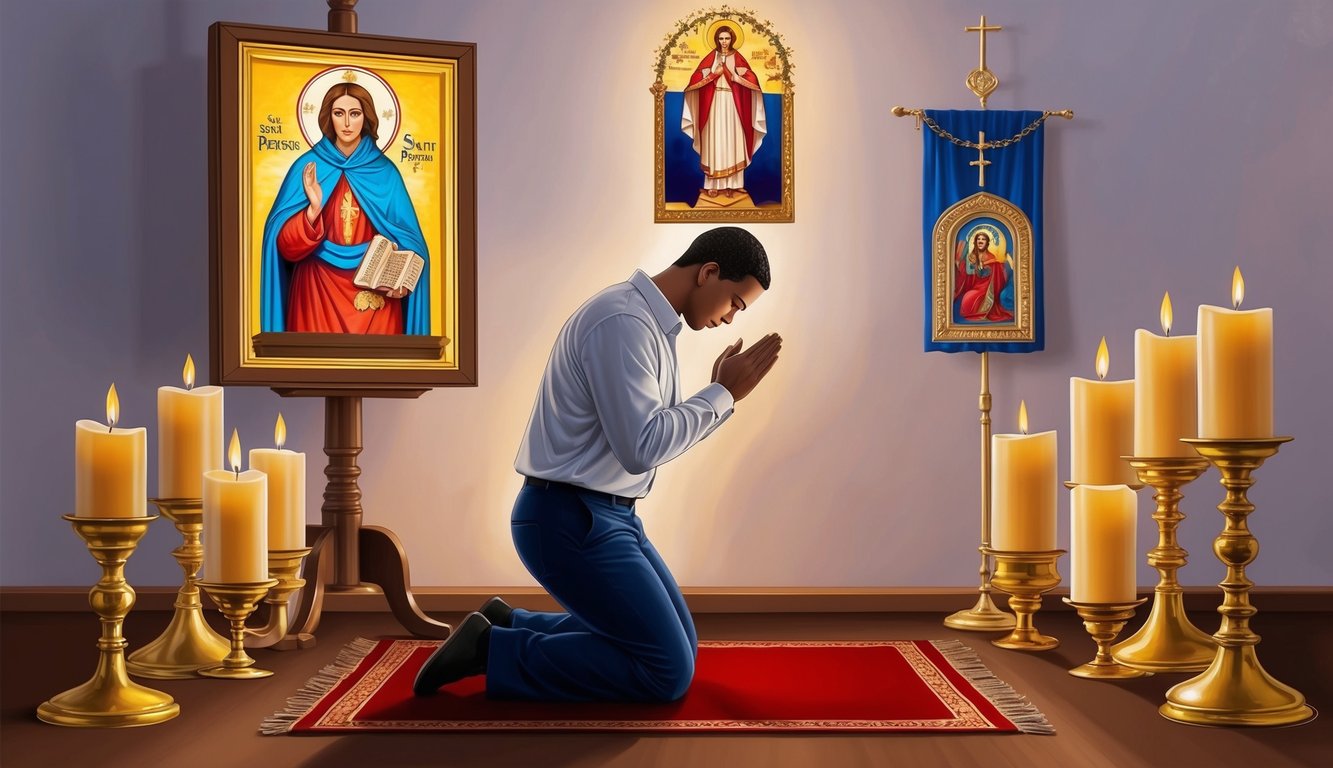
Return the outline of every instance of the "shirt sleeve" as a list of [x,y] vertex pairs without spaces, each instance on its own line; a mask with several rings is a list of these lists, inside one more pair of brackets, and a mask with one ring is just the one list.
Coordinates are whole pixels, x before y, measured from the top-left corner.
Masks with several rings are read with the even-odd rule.
[[731,411],[734,400],[722,385],[711,384],[689,399],[669,408],[663,400],[660,382],[658,341],[645,321],[629,315],[614,315],[602,321],[585,336],[578,351],[581,366],[589,386],[601,426],[615,457],[629,473],[642,474],[675,458],[709,434]]

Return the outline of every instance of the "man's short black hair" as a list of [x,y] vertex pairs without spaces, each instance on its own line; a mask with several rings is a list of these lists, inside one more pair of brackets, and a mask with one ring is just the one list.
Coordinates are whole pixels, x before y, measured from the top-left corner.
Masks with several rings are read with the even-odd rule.
[[682,267],[713,262],[720,266],[720,278],[736,282],[742,281],[748,276],[754,276],[764,290],[770,288],[770,269],[765,250],[757,238],[742,228],[729,226],[715,228],[699,235],[673,266]]

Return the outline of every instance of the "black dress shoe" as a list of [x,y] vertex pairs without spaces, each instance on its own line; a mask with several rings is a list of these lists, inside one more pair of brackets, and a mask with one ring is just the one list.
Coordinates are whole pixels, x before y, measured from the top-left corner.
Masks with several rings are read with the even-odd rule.
[[418,696],[433,695],[442,686],[469,676],[485,673],[491,624],[481,612],[471,612],[435,652],[430,656],[416,676],[413,687],[414,694]]
[[512,626],[512,616],[513,608],[506,603],[502,598],[495,596],[485,603],[479,612],[489,620],[492,625],[508,628]]

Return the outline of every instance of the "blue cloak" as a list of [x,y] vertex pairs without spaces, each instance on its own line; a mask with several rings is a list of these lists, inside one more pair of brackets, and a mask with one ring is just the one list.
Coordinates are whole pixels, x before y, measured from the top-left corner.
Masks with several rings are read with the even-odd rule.
[[[325,137],[292,164],[280,187],[264,226],[261,261],[261,330],[265,332],[285,332],[285,312],[291,274],[295,265],[283,259],[277,249],[278,235],[286,221],[309,204],[302,181],[302,173],[307,162],[315,162],[317,179],[326,205],[340,177],[345,175],[362,210],[375,230],[397,244],[398,248],[414,251],[426,261],[416,288],[402,299],[406,334],[430,335],[430,258],[414,208],[398,169],[367,136],[362,140],[350,157],[345,157],[330,139]],[[343,246],[325,241],[311,254],[338,268],[351,269],[359,267],[369,244]]]

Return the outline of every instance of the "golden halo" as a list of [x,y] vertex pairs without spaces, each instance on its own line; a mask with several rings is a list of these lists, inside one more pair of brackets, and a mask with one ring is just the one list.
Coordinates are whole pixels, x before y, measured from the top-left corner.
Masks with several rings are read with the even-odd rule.
[[1007,251],[1007,244],[1003,235],[998,228],[990,224],[980,224],[972,228],[968,233],[965,241],[969,252],[973,245],[975,236],[979,233],[986,233],[990,240],[987,251],[995,255],[1004,255]]
[[711,23],[705,32],[703,39],[704,51],[710,51],[716,48],[714,37],[718,28],[725,25],[731,28],[735,37],[732,44],[732,50],[738,51],[744,43],[745,34],[740,22],[727,18],[720,18]]

